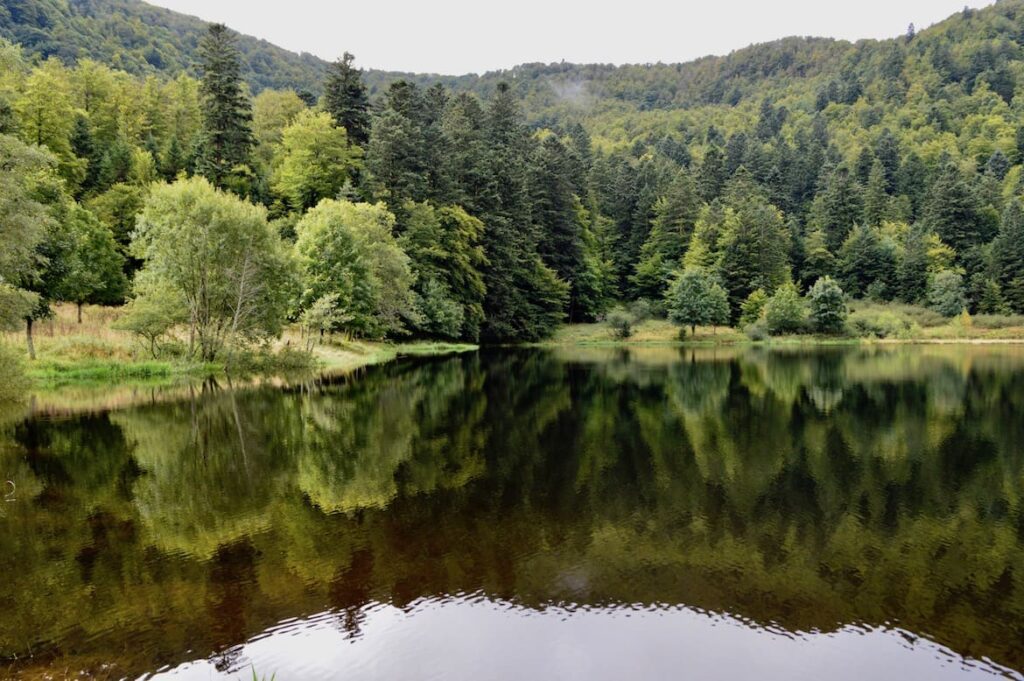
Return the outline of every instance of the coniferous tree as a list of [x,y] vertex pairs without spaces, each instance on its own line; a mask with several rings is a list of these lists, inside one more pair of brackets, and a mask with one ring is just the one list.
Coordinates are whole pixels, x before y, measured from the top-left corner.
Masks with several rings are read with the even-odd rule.
[[659,298],[667,285],[669,272],[679,267],[691,238],[701,205],[694,183],[688,171],[680,170],[664,195],[654,205],[654,217],[648,237],[641,250],[641,259],[631,280],[638,297]]
[[488,260],[484,278],[487,285],[484,307],[486,320],[482,329],[482,337],[489,340],[535,340],[548,335],[563,318],[569,287],[541,259],[537,252],[537,237],[532,227],[528,189],[527,160],[530,139],[521,119],[515,97],[507,84],[502,84],[497,91],[487,113],[485,138],[490,151],[484,159],[488,174],[488,188],[480,202],[481,218],[485,225],[484,245]]
[[578,321],[580,317],[577,308],[579,296],[577,284],[585,269],[582,233],[583,228],[575,204],[569,157],[565,148],[555,136],[549,136],[541,144],[534,156],[529,175],[529,196],[532,208],[533,228],[538,235],[538,251],[544,261],[563,280],[571,284],[568,314],[571,321]]
[[923,300],[927,292],[929,263],[928,250],[928,233],[926,229],[920,226],[916,226],[908,232],[904,241],[903,252],[897,270],[897,288],[896,292],[899,299],[906,303],[915,304]]
[[999,232],[992,244],[993,266],[996,280],[1009,307],[1016,313],[1024,313],[1024,207],[1019,200],[1015,199],[1008,204],[1004,212]]
[[241,58],[235,43],[235,35],[222,24],[212,24],[200,45],[199,50],[202,78],[200,89],[202,104],[202,127],[200,141],[197,147],[197,170],[216,186],[224,188],[246,189],[236,180],[246,174],[254,141],[252,130],[252,110],[241,76]]
[[994,232],[991,218],[984,213],[976,192],[965,179],[956,165],[950,162],[945,165],[930,190],[922,209],[922,218],[926,225],[947,244],[959,253],[989,240]]
[[876,160],[872,167],[864,194],[864,224],[874,227],[878,226],[889,217],[889,198],[886,188],[886,179],[885,170],[880,161]]
[[721,150],[716,146],[712,146],[707,151],[699,169],[697,180],[698,190],[702,199],[707,202],[719,197],[727,178],[725,164]]
[[828,247],[834,254],[841,247],[855,224],[862,218],[862,198],[860,188],[854,177],[846,168],[842,166],[831,171],[823,170],[823,182],[819,192],[815,198],[812,210],[812,223],[824,233]]
[[883,297],[891,296],[891,287],[895,269],[895,259],[892,251],[883,244],[877,229],[864,226],[856,226],[844,243],[839,253],[838,266],[841,284],[845,291],[856,297],[862,297],[875,290]]
[[336,125],[345,129],[350,143],[363,146],[368,142],[370,129],[369,110],[369,101],[366,87],[362,80],[362,71],[351,66],[355,56],[346,51],[343,57],[329,66],[327,78],[324,83],[323,108],[330,114]]

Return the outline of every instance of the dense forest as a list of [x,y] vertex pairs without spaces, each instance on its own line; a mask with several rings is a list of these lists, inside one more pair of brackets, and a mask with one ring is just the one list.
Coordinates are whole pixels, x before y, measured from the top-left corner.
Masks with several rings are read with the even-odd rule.
[[726,323],[776,332],[842,330],[848,297],[929,305],[943,315],[1024,313],[1024,205],[1019,201],[1024,153],[1024,1],[1005,0],[983,10],[966,10],[936,26],[891,40],[857,42],[791,38],[681,65],[525,65],[505,72],[447,78],[360,71],[349,54],[329,66],[170,12],[123,0],[17,1],[0,9],[0,93],[0,206],[5,217],[0,259],[0,303],[7,321],[34,321],[47,315],[51,302],[130,303],[124,326],[153,341],[172,327],[186,325],[193,353],[210,360],[230,344],[272,336],[291,320],[312,333],[339,330],[371,339],[406,335],[505,342],[542,339],[561,323],[599,320],[618,302],[634,301],[685,326]]

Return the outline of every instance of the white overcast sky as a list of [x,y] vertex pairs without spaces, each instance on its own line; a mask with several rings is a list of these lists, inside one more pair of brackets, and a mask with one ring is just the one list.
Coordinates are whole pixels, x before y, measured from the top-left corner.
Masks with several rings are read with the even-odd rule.
[[851,39],[892,37],[904,33],[910,22],[922,29],[963,8],[990,5],[992,0],[697,0],[505,0],[499,3],[472,0],[148,0],[153,4],[225,24],[241,32],[265,39],[290,50],[310,52],[330,61],[346,51],[353,52],[360,67],[457,75],[506,68],[525,62],[633,63],[686,61],[709,54],[724,54],[747,45],[797,34]]

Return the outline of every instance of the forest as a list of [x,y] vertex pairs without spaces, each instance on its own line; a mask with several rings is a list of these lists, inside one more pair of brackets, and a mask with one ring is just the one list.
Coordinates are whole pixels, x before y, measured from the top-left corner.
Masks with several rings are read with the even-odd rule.
[[[139,19],[143,3],[18,0],[0,11],[0,155],[0,322],[27,330],[27,351],[33,356],[33,324],[49,317],[55,303],[127,305],[117,325],[139,336],[155,355],[164,337],[182,331],[189,356],[212,362],[229,348],[276,338],[286,325],[298,325],[309,337],[335,332],[371,339],[424,338],[499,343],[540,341],[566,323],[606,321],[627,331],[632,317],[665,317],[680,326],[730,325],[755,338],[778,334],[887,334],[866,321],[851,327],[847,311],[852,300],[923,306],[946,318],[1024,314],[1024,204],[1020,203],[1024,143],[1024,1],[1005,0],[891,40],[851,42],[790,38],[682,65],[526,65],[480,76],[439,77],[363,72],[349,53],[329,65],[209,25],[153,8],[153,27]],[[120,37],[90,40],[119,16]]]

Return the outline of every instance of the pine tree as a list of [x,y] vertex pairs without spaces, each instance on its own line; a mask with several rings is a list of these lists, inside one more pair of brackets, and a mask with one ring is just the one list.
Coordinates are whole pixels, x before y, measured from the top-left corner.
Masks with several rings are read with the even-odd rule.
[[726,214],[718,244],[719,255],[718,268],[729,297],[733,318],[738,317],[741,304],[755,290],[760,288],[770,292],[789,278],[788,255],[789,235],[780,212],[770,204],[756,186],[740,177],[730,183],[725,202]]
[[482,329],[482,337],[489,340],[536,340],[549,335],[563,318],[569,287],[542,261],[537,252],[537,237],[532,226],[527,178],[527,160],[530,138],[521,120],[515,97],[507,84],[501,83],[487,112],[485,138],[489,152],[483,160],[486,165],[488,187],[478,203],[485,226],[484,245],[488,261],[484,279],[487,285],[484,307],[486,320]]
[[812,224],[823,231],[829,248],[834,254],[840,248],[855,224],[860,220],[862,213],[862,198],[860,188],[852,174],[843,166],[832,170],[823,170],[823,182],[812,207]]
[[716,146],[712,146],[707,151],[699,169],[697,180],[697,186],[701,197],[705,202],[710,202],[719,197],[727,177],[722,151]]
[[350,143],[363,146],[369,141],[370,123],[368,111],[369,101],[366,87],[362,80],[362,71],[352,67],[354,56],[346,51],[342,58],[330,65],[324,85],[323,107],[332,117],[336,125],[345,129]]
[[669,271],[679,267],[691,238],[701,205],[693,180],[687,170],[680,170],[666,192],[655,204],[651,230],[641,250],[641,259],[631,280],[638,297],[661,298],[667,284]]
[[881,225],[889,216],[889,197],[886,190],[886,178],[885,171],[880,161],[876,160],[872,167],[864,194],[864,224],[874,227]]
[[884,297],[890,295],[895,273],[895,260],[892,252],[883,244],[877,229],[858,225],[850,234],[840,250],[838,267],[841,282],[844,290],[852,296],[861,297],[876,290]]
[[200,89],[202,104],[202,123],[201,140],[198,146],[197,170],[215,185],[222,188],[236,184],[231,176],[245,173],[243,167],[249,166],[252,147],[255,142],[251,129],[252,119],[251,104],[245,92],[241,76],[241,58],[235,43],[235,35],[222,24],[212,24],[200,45],[199,50],[202,78]]
[[555,136],[549,136],[542,142],[533,159],[529,176],[529,192],[534,229],[539,236],[538,251],[546,264],[552,268],[559,277],[571,285],[568,313],[570,321],[578,321],[580,317],[577,304],[579,299],[578,282],[587,267],[584,261],[582,232],[584,227],[579,221],[571,174],[571,166],[567,150]]
[[932,230],[947,244],[960,254],[972,246],[982,244],[992,238],[993,232],[991,221],[984,215],[976,192],[965,179],[956,165],[950,162],[946,164],[929,191],[922,209],[922,217],[927,226]]
[[836,270],[836,258],[829,249],[823,231],[819,229],[814,229],[808,234],[805,244],[805,256],[802,269],[800,271],[800,280],[808,287],[820,278],[834,275]]
[[897,268],[897,288],[896,292],[899,299],[906,303],[915,304],[923,300],[927,292],[929,261],[928,252],[929,246],[927,229],[915,225],[908,233],[904,241],[901,258]]
[[997,281],[1010,308],[1017,313],[1024,313],[1024,204],[1015,199],[1008,204],[1004,212],[999,232],[992,244],[993,266]]

